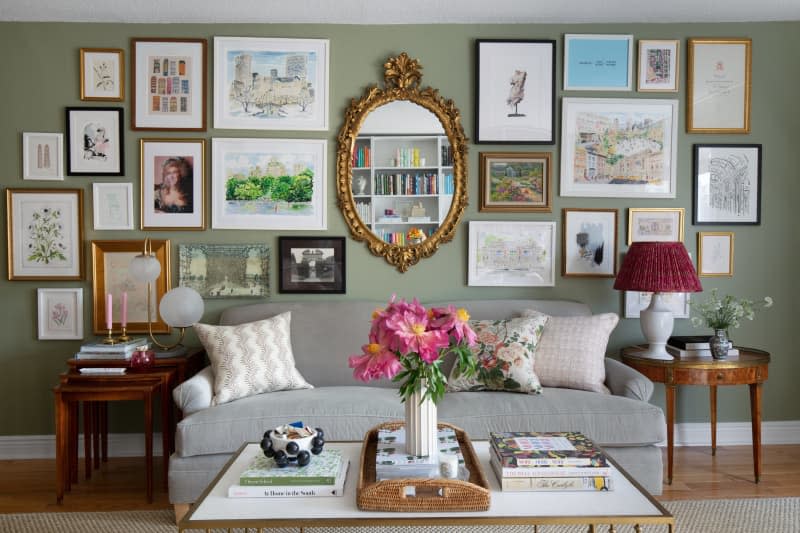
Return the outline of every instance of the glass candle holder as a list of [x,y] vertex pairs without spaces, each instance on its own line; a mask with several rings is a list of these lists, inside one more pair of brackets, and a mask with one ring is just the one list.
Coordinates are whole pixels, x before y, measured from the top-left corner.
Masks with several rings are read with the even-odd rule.
[[145,370],[150,368],[154,365],[155,359],[155,352],[146,345],[136,348],[131,357],[130,364],[131,369],[136,370]]

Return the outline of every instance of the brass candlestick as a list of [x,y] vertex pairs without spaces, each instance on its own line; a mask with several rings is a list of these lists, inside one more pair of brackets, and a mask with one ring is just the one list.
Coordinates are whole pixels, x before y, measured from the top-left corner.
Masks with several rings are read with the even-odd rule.
[[121,335],[117,338],[119,342],[126,342],[132,339],[131,338],[131,337],[127,335],[127,328],[123,325]]
[[108,333],[106,338],[103,340],[103,344],[109,344],[113,345],[118,343],[118,340],[113,337],[113,331],[110,329],[108,329]]

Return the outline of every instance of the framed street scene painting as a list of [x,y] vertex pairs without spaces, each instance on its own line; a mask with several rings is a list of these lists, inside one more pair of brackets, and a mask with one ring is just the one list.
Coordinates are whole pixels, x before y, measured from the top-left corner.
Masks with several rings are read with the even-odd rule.
[[68,143],[67,152],[67,174],[71,176],[122,176],[124,172],[124,149],[122,124],[123,116],[123,108],[98,107],[90,108],[74,108],[66,108],[67,136]]
[[80,99],[86,101],[124,101],[124,50],[107,48],[80,48],[80,68],[81,72]]
[[133,188],[130,182],[124,183],[93,183],[93,226],[95,230],[132,230],[134,226],[133,217]]
[[83,288],[38,288],[37,292],[38,308],[38,340],[79,339],[83,339]]
[[679,40],[647,40],[641,39],[639,43],[638,70],[638,92],[677,92],[679,80]]
[[617,241],[617,209],[599,209],[566,208],[562,210],[562,276],[567,277],[614,277],[616,273]]
[[566,34],[564,38],[564,90],[603,91],[630,91],[632,86],[633,35]]
[[469,228],[468,286],[555,286],[555,262],[554,258],[556,222],[484,221],[470,221]]
[[261,298],[269,296],[269,270],[270,248],[265,244],[181,244],[179,248],[179,286],[189,287],[195,290],[204,298]]
[[479,211],[494,212],[551,212],[551,153],[502,152],[480,152],[479,157],[480,193]]
[[24,132],[22,145],[23,155],[23,180],[50,180],[59,181],[64,179],[63,168],[63,133],[34,133]]
[[723,276],[732,277],[734,268],[734,233],[730,232],[698,232],[698,276]]
[[628,208],[628,233],[627,244],[642,241],[653,241],[682,242],[684,238],[684,208]]
[[335,293],[342,294],[346,292],[346,241],[344,237],[292,237],[280,236],[279,241],[279,293]]
[[693,201],[694,205],[693,224],[721,224],[756,225],[760,224],[761,210],[761,180],[762,144],[695,144],[694,149],[694,182]]

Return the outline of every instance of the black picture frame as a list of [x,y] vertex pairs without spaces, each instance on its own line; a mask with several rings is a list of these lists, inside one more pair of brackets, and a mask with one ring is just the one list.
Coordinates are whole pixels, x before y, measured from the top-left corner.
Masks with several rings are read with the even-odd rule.
[[123,117],[124,111],[122,107],[67,107],[65,111],[67,144],[66,157],[68,176],[123,176],[125,171],[124,160],[124,126]]
[[475,144],[555,144],[555,110],[556,40],[522,40],[478,39],[476,45]]
[[[345,237],[317,237],[313,236],[297,237],[280,236],[278,249],[279,253],[279,282],[278,289],[280,293],[321,293],[344,294],[346,290],[346,252]],[[315,265],[319,261],[323,261],[322,268]],[[316,272],[308,272],[313,268]]]
[[693,149],[693,225],[761,225],[762,174],[762,144],[694,144]]

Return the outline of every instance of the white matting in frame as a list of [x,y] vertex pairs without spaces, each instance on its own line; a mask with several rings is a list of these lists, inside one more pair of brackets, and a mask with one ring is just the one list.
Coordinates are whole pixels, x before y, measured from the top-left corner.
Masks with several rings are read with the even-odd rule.
[[[653,292],[631,291],[624,291],[625,308],[624,313],[625,318],[640,318],[640,312],[649,306]],[[689,318],[690,314],[690,293],[680,292],[682,293],[662,293],[662,299],[672,312],[674,318]]]
[[23,132],[23,180],[63,180],[63,133],[47,133]]
[[93,183],[93,226],[95,230],[132,230],[134,226],[133,217],[133,192],[131,183]]
[[45,289],[39,288],[37,292],[38,308],[38,340],[83,339],[83,288],[51,288]]
[[468,286],[555,286],[555,264],[554,255],[556,236],[556,222],[494,222],[470,221],[469,228]]

